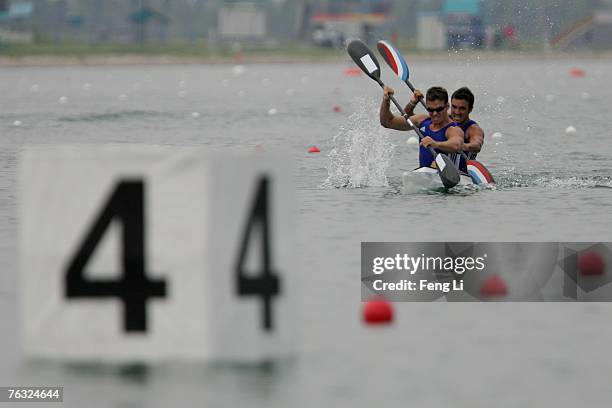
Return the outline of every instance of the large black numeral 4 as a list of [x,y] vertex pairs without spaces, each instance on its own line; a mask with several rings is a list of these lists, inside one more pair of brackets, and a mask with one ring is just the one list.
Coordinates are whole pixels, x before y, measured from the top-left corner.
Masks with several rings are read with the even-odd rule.
[[[128,332],[145,332],[147,328],[146,302],[150,297],[166,297],[166,282],[162,280],[151,280],[146,276],[145,248],[144,185],[140,179],[133,181],[120,181],[107,203],[88,232],[84,240],[71,260],[67,269],[65,284],[65,294],[67,298],[97,298],[114,297],[122,300],[124,307],[124,329]],[[86,280],[83,274],[85,268],[101,239],[115,217],[122,225],[122,275],[120,280]]]
[[[239,296],[260,296],[262,301],[263,313],[262,325],[264,330],[271,331],[273,327],[272,320],[271,301],[273,296],[279,294],[280,290],[280,282],[278,277],[274,275],[271,266],[270,226],[268,216],[268,177],[262,177],[259,181],[253,206],[244,232],[236,269],[237,285],[237,292]],[[245,265],[247,253],[251,237],[251,233],[256,226],[261,226],[262,252],[261,257],[263,264],[259,276],[248,276],[245,272]]]

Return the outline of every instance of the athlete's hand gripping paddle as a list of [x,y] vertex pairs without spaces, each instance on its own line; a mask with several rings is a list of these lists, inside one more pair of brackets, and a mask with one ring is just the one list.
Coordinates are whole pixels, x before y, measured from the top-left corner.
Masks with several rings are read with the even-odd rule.
[[[347,48],[348,53],[359,68],[367,75],[374,80],[384,89],[384,84],[380,78],[380,66],[375,56],[367,46],[361,40],[355,40],[350,42]],[[437,165],[437,172],[443,184],[446,188],[451,188],[457,185],[460,180],[459,172],[449,158],[445,155],[439,154],[433,149],[429,148],[434,158]],[[421,140],[423,136],[418,127],[413,124],[393,95],[389,95],[391,100],[407,122],[418,135]]]
[[[377,44],[377,49],[385,61],[391,68],[396,75],[410,88],[414,94],[415,88],[412,84],[409,79],[410,74],[409,69],[405,60],[397,48],[394,47],[390,42],[381,40]],[[475,184],[493,184],[495,182],[491,174],[485,166],[481,162],[474,160],[469,160],[463,151],[460,156],[466,161],[468,173]],[[427,108],[422,97],[418,100],[426,110]]]

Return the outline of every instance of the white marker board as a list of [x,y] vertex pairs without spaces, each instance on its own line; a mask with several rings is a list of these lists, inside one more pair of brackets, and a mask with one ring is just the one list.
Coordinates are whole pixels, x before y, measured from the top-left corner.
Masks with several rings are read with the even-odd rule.
[[209,155],[199,150],[134,146],[117,147],[39,148],[27,150],[22,157],[20,175],[20,265],[24,353],[28,356],[74,361],[121,362],[175,360],[216,360],[257,361],[293,352],[295,338],[294,315],[294,215],[292,171],[286,160],[261,154],[250,156],[229,156]]

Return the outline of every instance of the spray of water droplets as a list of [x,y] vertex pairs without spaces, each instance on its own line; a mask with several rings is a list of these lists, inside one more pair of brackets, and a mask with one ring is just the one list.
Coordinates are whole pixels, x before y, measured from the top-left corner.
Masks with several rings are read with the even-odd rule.
[[332,149],[329,154],[327,167],[328,177],[323,184],[322,188],[355,188],[388,186],[386,172],[390,165],[395,145],[390,143],[388,135],[380,125],[378,118],[378,102],[361,99],[355,102],[354,111],[333,138]]

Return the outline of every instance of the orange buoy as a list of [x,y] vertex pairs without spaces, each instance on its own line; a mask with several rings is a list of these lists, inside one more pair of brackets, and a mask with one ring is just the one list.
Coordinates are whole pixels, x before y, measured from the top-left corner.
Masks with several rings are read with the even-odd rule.
[[569,72],[570,76],[576,78],[581,78],[585,76],[586,74],[584,70],[577,68],[572,68]]
[[341,108],[340,107],[336,105],[337,106],[333,106],[332,110],[337,113],[340,113],[341,112]]
[[598,253],[593,251],[589,251],[581,255],[578,260],[578,268],[581,275],[594,276],[601,275],[604,273],[605,267],[604,261]]
[[320,151],[318,147],[317,146],[313,146],[309,148],[308,152],[311,153],[319,153]]
[[482,296],[488,297],[505,296],[508,292],[507,285],[501,277],[497,275],[493,275],[486,279],[481,287],[480,292]]
[[364,323],[369,324],[390,324],[393,320],[394,313],[393,312],[393,308],[391,303],[383,299],[377,299],[369,301],[364,305],[363,310],[363,319]]
[[357,67],[349,67],[344,70],[344,74],[347,76],[360,76],[362,73],[361,69]]

